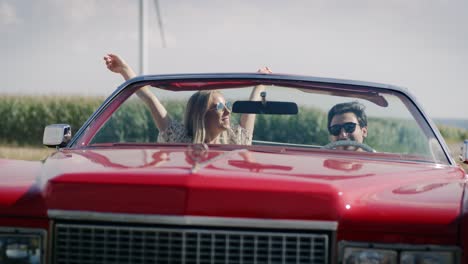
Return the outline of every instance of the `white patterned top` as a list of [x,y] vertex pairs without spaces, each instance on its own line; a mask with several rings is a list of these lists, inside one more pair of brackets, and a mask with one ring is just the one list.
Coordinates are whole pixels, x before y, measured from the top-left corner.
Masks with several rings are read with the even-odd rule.
[[[192,143],[193,140],[192,137],[188,136],[186,129],[184,125],[177,121],[171,120],[169,125],[166,130],[160,131],[158,137],[157,141],[160,143]],[[252,139],[248,130],[238,125],[234,125],[229,129],[227,130],[228,144],[247,145],[251,145]]]

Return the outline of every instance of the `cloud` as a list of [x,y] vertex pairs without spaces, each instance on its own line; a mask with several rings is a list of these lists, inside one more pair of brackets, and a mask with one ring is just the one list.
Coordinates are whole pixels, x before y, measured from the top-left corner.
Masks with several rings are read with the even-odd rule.
[[74,23],[81,23],[92,17],[95,17],[97,13],[96,0],[83,0],[77,1],[75,0],[71,1],[53,0],[49,0],[50,5],[57,13],[62,15],[67,21]]
[[5,1],[1,1],[0,4],[0,26],[11,25],[17,24],[21,21],[17,15],[16,10],[12,5]]
[[69,23],[79,25],[92,21],[101,23],[106,20],[115,21],[115,17],[125,20],[129,16],[133,16],[138,12],[139,1],[133,0],[111,0],[113,1],[105,0],[59,0],[45,0],[37,4],[37,8],[43,10],[45,5],[49,9],[46,12],[56,15],[59,15],[58,18],[63,19],[65,23]]

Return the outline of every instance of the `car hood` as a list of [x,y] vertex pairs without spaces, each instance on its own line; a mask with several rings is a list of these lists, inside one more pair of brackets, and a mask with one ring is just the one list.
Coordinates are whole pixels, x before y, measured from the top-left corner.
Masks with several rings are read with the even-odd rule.
[[0,159],[0,166],[1,170],[0,177],[0,211],[3,216],[34,216],[45,217],[46,207],[38,180],[42,166],[42,163],[38,161],[28,161],[14,160]]
[[[23,200],[35,200],[35,208],[45,208],[49,210],[64,210],[144,214],[208,216],[337,221],[340,229],[365,230],[377,230],[383,226],[388,231],[433,234],[456,234],[465,177],[463,171],[459,167],[369,159],[367,155],[337,155],[330,152],[272,153],[243,150],[219,151],[208,151],[193,149],[140,149],[122,148],[118,149],[100,149],[70,150],[54,153],[44,164],[37,178],[31,171],[28,179],[18,180],[18,187],[10,190]],[[24,214],[21,207],[15,207],[9,211]],[[41,194],[38,200],[37,193]]]

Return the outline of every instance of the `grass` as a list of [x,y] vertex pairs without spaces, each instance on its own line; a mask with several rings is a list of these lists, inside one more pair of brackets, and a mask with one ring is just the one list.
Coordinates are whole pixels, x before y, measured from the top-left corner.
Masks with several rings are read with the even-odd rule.
[[24,147],[5,145],[0,145],[0,158],[10,159],[25,160],[32,160],[30,161],[39,160],[43,160],[56,149],[44,147]]

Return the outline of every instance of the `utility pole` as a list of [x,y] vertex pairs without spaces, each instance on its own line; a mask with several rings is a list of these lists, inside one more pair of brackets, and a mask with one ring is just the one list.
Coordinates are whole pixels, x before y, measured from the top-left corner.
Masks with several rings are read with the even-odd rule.
[[139,24],[139,36],[140,40],[139,59],[139,75],[142,75],[147,73],[147,68],[148,48],[148,38],[147,34],[148,30],[147,31],[148,23],[148,17],[147,13],[148,7],[148,0],[140,0],[139,13],[140,17]]

